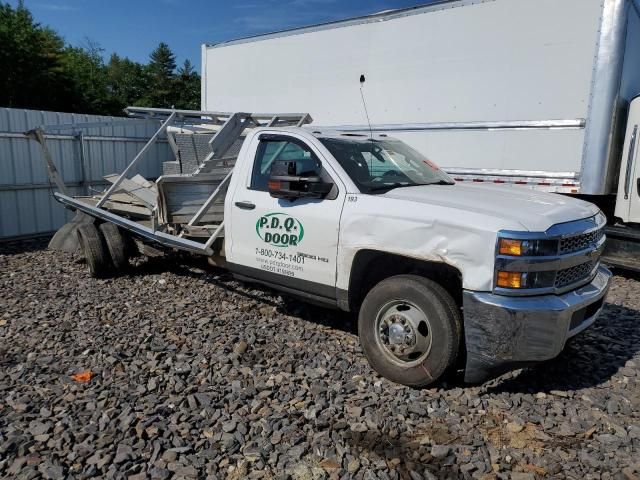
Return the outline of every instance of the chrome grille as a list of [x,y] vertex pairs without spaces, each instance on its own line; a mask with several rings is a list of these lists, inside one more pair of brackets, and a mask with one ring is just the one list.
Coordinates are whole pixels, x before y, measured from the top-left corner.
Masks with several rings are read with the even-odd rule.
[[557,272],[554,286],[557,288],[561,288],[571,284],[576,283],[589,277],[596,265],[597,261],[591,261],[568,268]]
[[[503,231],[499,232],[499,239],[524,240],[529,241],[525,254],[520,256],[497,252],[495,267],[496,272],[494,292],[503,295],[529,295],[562,294],[585,284],[592,280],[599,266],[605,235],[606,217],[600,212],[591,217],[553,225],[543,232],[519,232]],[[499,285],[499,272],[522,272],[520,289]]]
[[604,234],[604,230],[602,227],[601,229],[585,234],[578,235],[561,239],[559,246],[559,254],[568,254],[588,248],[593,245],[596,245],[602,238]]

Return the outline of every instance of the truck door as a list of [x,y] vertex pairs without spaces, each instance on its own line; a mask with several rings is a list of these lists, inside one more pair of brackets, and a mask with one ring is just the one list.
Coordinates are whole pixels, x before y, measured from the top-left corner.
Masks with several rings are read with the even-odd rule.
[[[248,155],[253,155],[253,164],[243,169],[242,178],[232,195],[231,242],[227,260],[235,272],[271,283],[328,298],[335,298],[337,250],[340,218],[345,198],[345,192],[331,166],[315,147],[302,138],[290,135],[260,134],[248,151]],[[323,199],[302,198],[293,200],[272,198],[268,191],[268,182],[272,163],[277,160],[295,161],[298,172],[321,175],[328,181],[334,184],[333,190]]]
[[620,218],[625,222],[640,222],[640,133],[640,97],[636,97],[631,103],[630,106],[624,147],[622,157],[618,190],[617,194],[615,216]]

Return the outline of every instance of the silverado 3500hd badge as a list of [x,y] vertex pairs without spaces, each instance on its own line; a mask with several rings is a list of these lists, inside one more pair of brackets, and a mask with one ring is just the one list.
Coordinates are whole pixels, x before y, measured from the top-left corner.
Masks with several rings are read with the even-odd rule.
[[265,215],[259,218],[256,224],[256,233],[263,241],[273,246],[282,247],[296,246],[300,244],[304,236],[304,229],[302,224],[299,220],[284,213],[273,212]]

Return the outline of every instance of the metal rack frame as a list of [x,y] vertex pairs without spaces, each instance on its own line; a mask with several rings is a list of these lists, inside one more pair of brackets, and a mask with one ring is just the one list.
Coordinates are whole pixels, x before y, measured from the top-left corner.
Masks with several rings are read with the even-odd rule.
[[[213,255],[212,246],[224,230],[224,219],[218,224],[213,232],[204,243],[185,238],[183,234],[175,235],[159,230],[157,204],[151,211],[151,228],[112,212],[103,207],[110,197],[121,185],[134,168],[145,156],[169,126],[190,126],[215,125],[219,127],[209,142],[211,151],[194,173],[182,176],[195,178],[201,173],[206,164],[212,160],[223,159],[226,152],[247,128],[263,127],[300,126],[312,122],[311,116],[306,113],[274,113],[260,114],[240,112],[220,112],[139,107],[128,107],[124,110],[130,117],[147,121],[160,122],[159,128],[102,195],[94,207],[70,196],[58,171],[46,143],[45,136],[46,132],[70,129],[74,130],[126,124],[129,120],[59,125],[45,125],[26,132],[27,136],[40,144],[48,174],[58,190],[54,195],[57,200],[68,207],[79,210],[99,219],[113,223],[139,236],[167,247],[205,255]],[[233,173],[231,169],[192,217],[185,225],[192,227],[200,221],[225,189]]]

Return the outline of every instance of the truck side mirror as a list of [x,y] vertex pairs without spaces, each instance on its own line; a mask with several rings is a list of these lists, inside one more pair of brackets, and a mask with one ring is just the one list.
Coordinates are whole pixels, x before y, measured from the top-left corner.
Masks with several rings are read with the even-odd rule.
[[330,192],[333,187],[333,183],[324,181],[320,175],[313,175],[297,174],[295,161],[288,161],[280,160],[273,162],[268,183],[268,187],[271,197],[278,198],[292,199],[301,198],[323,198]]

